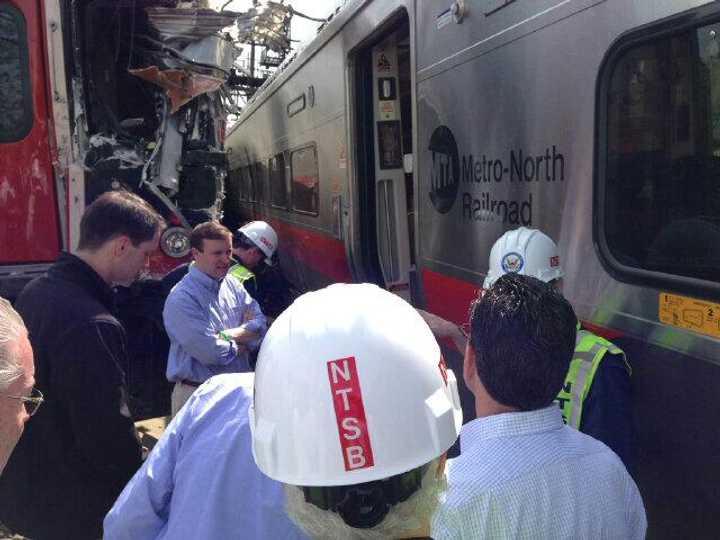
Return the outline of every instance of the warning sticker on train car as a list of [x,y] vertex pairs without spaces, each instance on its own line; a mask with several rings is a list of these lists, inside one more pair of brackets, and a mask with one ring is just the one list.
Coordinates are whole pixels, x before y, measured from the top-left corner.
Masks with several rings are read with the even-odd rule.
[[659,320],[663,323],[714,337],[720,338],[720,304],[664,292],[659,294]]
[[394,101],[379,101],[379,113],[381,120],[396,120],[396,110]]

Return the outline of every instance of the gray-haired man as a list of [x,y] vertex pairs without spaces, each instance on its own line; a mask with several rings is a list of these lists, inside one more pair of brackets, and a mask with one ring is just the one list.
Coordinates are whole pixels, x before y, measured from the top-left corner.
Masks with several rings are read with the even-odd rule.
[[23,320],[7,300],[0,298],[0,474],[4,468],[24,429],[24,425],[42,402],[42,394],[32,388],[35,382],[34,373],[33,353]]

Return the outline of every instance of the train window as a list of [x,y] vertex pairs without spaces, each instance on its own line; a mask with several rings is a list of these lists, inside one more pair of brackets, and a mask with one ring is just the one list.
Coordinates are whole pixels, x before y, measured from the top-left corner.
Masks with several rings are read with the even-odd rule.
[[228,205],[234,204],[236,199],[240,199],[240,181],[241,175],[240,168],[230,168],[228,172],[226,183],[226,196],[229,200]]
[[0,143],[4,143],[18,141],[26,136],[32,127],[33,116],[26,29],[24,16],[17,8],[3,2],[0,6]]
[[317,154],[315,146],[311,145],[296,150],[291,152],[292,206],[293,210],[305,213],[316,215],[319,213],[319,178]]
[[245,201],[251,201],[251,177],[249,171],[249,167],[246,166],[239,169],[239,186],[240,200]]
[[629,280],[652,281],[684,287],[717,287],[720,282],[720,133],[720,23],[686,29],[675,34],[649,35],[645,40],[620,43],[604,67],[599,96],[598,181],[597,197],[598,225],[596,232],[602,256],[612,269]]
[[243,179],[244,175],[242,166],[235,171],[236,176],[235,183],[237,187],[238,199],[241,201],[246,201],[247,197],[245,192]]
[[257,202],[257,195],[255,189],[257,173],[257,164],[253,163],[248,166],[246,170],[248,186],[248,197],[249,201],[253,202]]
[[253,169],[253,190],[256,202],[265,202],[265,187],[267,175],[267,170],[263,161],[259,161],[254,164]]
[[277,154],[269,160],[269,178],[271,197],[271,203],[274,207],[283,208],[287,208],[288,202],[288,197],[285,173],[285,156],[282,152]]

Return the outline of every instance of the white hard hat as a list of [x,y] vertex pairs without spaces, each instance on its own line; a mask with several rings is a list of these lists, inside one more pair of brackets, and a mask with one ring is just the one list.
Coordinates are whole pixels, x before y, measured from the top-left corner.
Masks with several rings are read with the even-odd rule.
[[337,284],[301,296],[274,322],[263,341],[256,369],[254,402],[250,414],[255,461],[262,472],[277,481],[296,486],[346,486],[381,480],[423,466],[445,453],[457,438],[462,422],[462,415],[455,376],[446,367],[437,343],[428,326],[412,307],[398,297],[372,284]]
[[278,238],[276,233],[272,227],[265,221],[252,221],[241,227],[237,232],[241,233],[256,245],[266,256],[265,263],[272,266],[273,264],[272,258],[277,248],[278,242]]
[[485,289],[491,287],[498,278],[507,273],[515,273],[532,276],[546,282],[561,278],[564,274],[560,261],[558,247],[551,238],[539,230],[521,227],[504,234],[496,241],[491,250],[489,261],[489,269],[483,285]]

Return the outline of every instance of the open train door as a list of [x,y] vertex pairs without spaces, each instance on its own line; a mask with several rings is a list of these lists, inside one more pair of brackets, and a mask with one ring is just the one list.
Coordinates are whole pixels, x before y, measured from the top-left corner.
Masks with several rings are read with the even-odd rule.
[[356,54],[355,62],[355,134],[357,142],[358,183],[362,256],[365,274],[391,291],[410,301],[410,277],[414,267],[414,204],[412,166],[412,145],[411,80],[408,15],[404,14],[368,46]]
[[48,108],[42,13],[39,0],[14,0],[0,3],[0,143],[0,294],[13,298],[28,278],[23,277],[39,272],[59,255],[62,240],[55,180],[52,166],[50,142],[50,116]]

